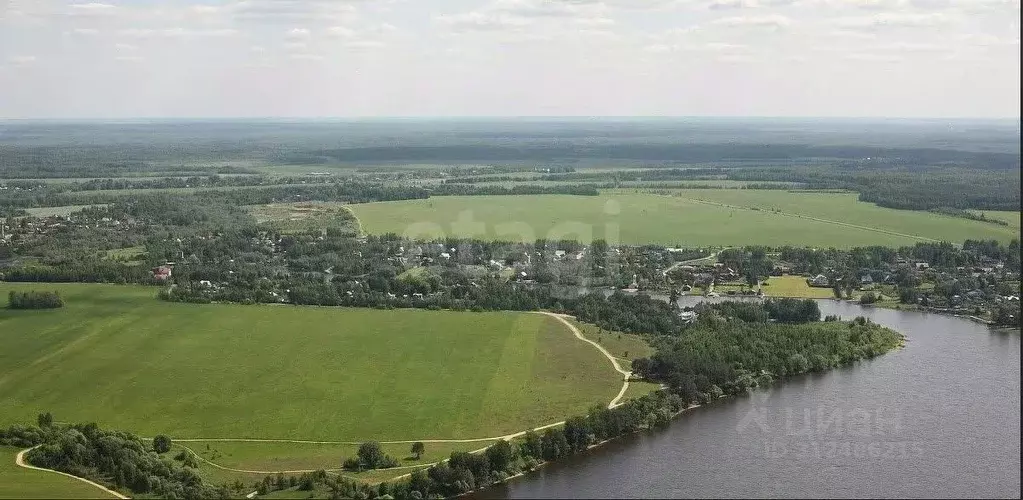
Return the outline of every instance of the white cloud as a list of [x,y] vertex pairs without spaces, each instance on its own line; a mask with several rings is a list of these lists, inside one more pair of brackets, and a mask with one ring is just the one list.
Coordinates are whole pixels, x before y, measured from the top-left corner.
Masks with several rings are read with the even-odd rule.
[[359,49],[370,49],[384,47],[386,44],[383,42],[376,40],[357,40],[344,43],[344,48]]
[[575,18],[602,17],[608,8],[601,2],[579,1],[523,0],[498,0],[493,4],[492,9],[498,12],[503,12],[513,16],[526,17],[555,18]]
[[658,43],[645,46],[643,50],[647,52],[658,53],[662,53],[679,51],[694,52],[725,53],[743,53],[749,50],[749,45],[724,42],[705,42],[703,43]]
[[871,50],[882,52],[914,52],[918,53],[925,52],[938,52],[950,50],[948,47],[938,45],[930,43],[908,42],[894,42],[875,46],[871,46]]
[[518,17],[498,13],[473,11],[459,14],[437,16],[436,20],[454,32],[495,31],[523,28],[533,23],[529,21]]
[[135,38],[213,38],[232,37],[239,33],[237,30],[229,28],[215,29],[190,29],[175,27],[158,29],[150,28],[129,28],[116,31],[119,36]]
[[357,36],[357,31],[349,27],[345,26],[335,26],[328,28],[327,32],[331,35],[336,36],[347,38],[351,38]]
[[612,18],[604,17],[588,17],[584,18],[575,19],[574,23],[578,25],[597,28],[605,28],[614,26],[618,23]]
[[188,12],[200,16],[207,16],[225,13],[228,8],[224,6],[206,5],[193,5],[188,7]]
[[902,56],[891,54],[879,54],[866,52],[868,53],[853,53],[845,55],[845,59],[856,61],[877,62],[900,62],[905,60]]
[[323,55],[305,53],[289,54],[289,58],[293,60],[306,61],[320,61],[324,59]]
[[788,27],[793,24],[792,20],[784,15],[776,14],[770,14],[759,16],[740,16],[720,18],[711,22],[711,24],[721,26],[744,27],[763,27],[779,29]]
[[37,57],[33,55],[21,55],[19,56],[15,56],[9,57],[8,61],[12,64],[17,65],[25,65],[34,63],[38,61]]
[[713,0],[709,3],[708,8],[714,10],[725,10],[745,8],[754,8],[759,6],[757,0]]
[[237,20],[241,21],[271,24],[297,23],[320,24],[331,24],[343,19],[350,19],[357,11],[351,1],[339,0],[244,0],[233,4],[230,8],[225,9],[225,13]]
[[110,11],[116,9],[116,6],[112,4],[102,3],[76,3],[68,5],[72,11],[85,12],[93,12]]
[[897,28],[932,28],[952,23],[953,17],[944,12],[924,13],[884,12],[866,17],[858,17],[840,18],[836,21],[836,25],[843,29],[852,30],[873,31]]
[[714,57],[715,61],[730,63],[743,63],[752,62],[755,60],[752,56],[745,54],[721,54]]
[[83,36],[95,36],[100,34],[100,31],[98,29],[90,28],[74,28],[68,32],[69,34]]
[[959,35],[956,39],[959,43],[966,46],[987,47],[996,47],[1020,45],[1020,39],[1018,36],[1014,38],[1011,37],[999,36],[981,33],[967,33]]
[[291,39],[308,39],[311,35],[310,29],[302,28],[293,28],[286,33],[286,38]]
[[436,15],[435,20],[453,32],[522,31],[528,27],[547,26],[562,26],[566,20],[585,28],[607,27],[616,23],[609,15],[612,9],[602,1],[592,0],[494,0],[493,2],[473,11],[451,14]]
[[76,3],[68,5],[68,14],[72,16],[79,16],[83,17],[90,16],[112,16],[118,13],[118,9],[115,5],[106,3]]

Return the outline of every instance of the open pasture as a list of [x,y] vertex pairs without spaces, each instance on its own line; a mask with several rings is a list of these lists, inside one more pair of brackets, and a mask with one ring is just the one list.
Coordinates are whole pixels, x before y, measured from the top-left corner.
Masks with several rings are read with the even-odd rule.
[[15,464],[15,457],[22,450],[14,447],[0,447],[0,499],[80,499],[113,498],[96,487],[63,475],[20,467]]
[[373,203],[349,206],[362,223],[363,232],[374,234],[393,232],[415,238],[474,237],[494,240],[531,241],[539,238],[589,240],[604,238],[613,243],[632,244],[658,244],[687,247],[762,245],[779,246],[783,245],[845,248],[873,245],[900,246],[921,242],[943,240],[960,244],[966,239],[995,239],[1005,242],[1018,235],[1018,229],[925,212],[888,209],[857,201],[855,194],[717,189],[663,190],[658,193],[609,191],[599,196],[554,195],[435,197],[428,199]]
[[167,303],[155,299],[156,288],[108,285],[0,284],[0,308],[5,307],[8,290],[58,290],[68,304],[60,310],[26,311],[0,310],[0,401],[0,424],[28,423],[40,412],[50,411],[62,422],[90,422],[147,436],[166,434],[174,438],[240,438],[338,441],[468,439],[501,436],[557,421],[611,400],[621,387],[620,377],[601,353],[578,339],[558,320],[538,314],[356,309],[280,306],[203,305]]

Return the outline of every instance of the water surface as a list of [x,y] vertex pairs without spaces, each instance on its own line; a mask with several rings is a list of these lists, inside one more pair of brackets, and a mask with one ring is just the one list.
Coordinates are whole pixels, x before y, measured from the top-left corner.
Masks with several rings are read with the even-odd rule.
[[[963,319],[928,313],[887,310],[828,300],[820,302],[822,313],[850,318],[861,315],[904,333],[908,339],[907,347],[873,360],[818,375],[799,377],[747,396],[692,410],[664,429],[630,436],[476,495],[478,499],[677,497],[1020,497],[1020,335],[1012,332],[997,332]],[[685,296],[685,306],[699,298]]]

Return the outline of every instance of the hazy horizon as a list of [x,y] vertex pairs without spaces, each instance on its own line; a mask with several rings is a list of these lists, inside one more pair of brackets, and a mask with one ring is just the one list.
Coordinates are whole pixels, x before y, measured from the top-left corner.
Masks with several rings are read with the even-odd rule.
[[0,0],[0,118],[55,118],[59,119],[417,117],[707,117],[1020,118],[1020,0],[439,0],[432,2],[383,0]]
[[689,120],[726,121],[814,121],[835,123],[850,122],[981,123],[1005,125],[1020,124],[1022,117],[932,116],[800,116],[740,115],[473,115],[457,116],[453,115],[387,116],[210,116],[134,116],[112,117],[50,117],[0,118],[0,122],[96,123],[195,122],[355,122],[384,121],[436,121],[440,122],[477,121],[495,122],[508,121],[567,121],[574,122],[655,121],[685,121]]

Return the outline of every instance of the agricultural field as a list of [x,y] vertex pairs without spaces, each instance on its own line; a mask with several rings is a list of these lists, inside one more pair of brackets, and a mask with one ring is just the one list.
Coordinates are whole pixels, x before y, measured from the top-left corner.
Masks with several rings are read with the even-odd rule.
[[11,447],[0,447],[0,499],[79,499],[112,498],[97,488],[77,480],[57,474],[33,470],[17,466],[15,462],[16,455],[23,450]]
[[0,307],[4,307],[8,290],[59,290],[67,307],[45,311],[0,311],[0,401],[0,425],[31,422],[39,412],[50,411],[61,421],[86,421],[147,436],[164,433],[174,438],[239,438],[337,441],[467,439],[501,436],[553,422],[611,400],[621,387],[620,376],[598,350],[574,337],[560,321],[538,314],[356,309],[276,306],[196,305],[156,301],[154,288],[110,285],[25,285],[4,283],[0,285]]
[[376,234],[392,232],[418,238],[473,237],[497,240],[532,241],[538,238],[557,239],[575,239],[586,242],[599,238],[623,244],[658,244],[686,247],[765,245],[778,247],[786,245],[845,248],[870,245],[902,246],[924,241],[944,240],[960,243],[966,239],[994,239],[1005,242],[1018,236],[1018,229],[925,212],[889,209],[858,201],[855,194],[794,192],[770,190],[695,189],[691,190],[660,190],[659,194],[638,192],[612,191],[594,197],[563,195],[448,197],[351,205],[365,232]]
[[843,224],[850,228],[868,228],[894,235],[898,234],[922,238],[960,243],[966,239],[994,239],[1006,242],[1013,237],[1018,237],[1018,229],[921,211],[891,209],[859,201],[856,193],[827,193],[804,191],[753,190],[679,190],[671,192],[673,196],[731,207],[740,207],[753,211],[777,212],[786,215]]

